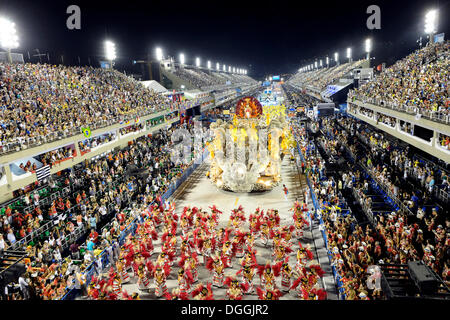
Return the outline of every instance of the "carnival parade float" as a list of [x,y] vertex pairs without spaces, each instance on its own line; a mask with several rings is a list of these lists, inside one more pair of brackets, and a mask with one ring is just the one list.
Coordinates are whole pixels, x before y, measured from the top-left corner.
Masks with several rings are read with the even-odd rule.
[[245,97],[238,101],[233,119],[229,121],[218,120],[210,126],[214,139],[208,144],[211,160],[210,169],[207,175],[216,186],[221,189],[236,192],[267,191],[276,186],[281,181],[281,162],[284,156],[296,145],[286,120],[286,111],[284,105],[272,106],[262,106],[255,97]]

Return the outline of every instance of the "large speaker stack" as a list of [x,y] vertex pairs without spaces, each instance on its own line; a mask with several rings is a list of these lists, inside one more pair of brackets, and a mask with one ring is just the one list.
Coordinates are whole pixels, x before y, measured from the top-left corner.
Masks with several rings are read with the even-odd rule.
[[435,293],[438,289],[439,285],[439,281],[434,272],[426,265],[421,261],[412,261],[408,263],[408,268],[409,274],[411,278],[422,294],[431,294]]

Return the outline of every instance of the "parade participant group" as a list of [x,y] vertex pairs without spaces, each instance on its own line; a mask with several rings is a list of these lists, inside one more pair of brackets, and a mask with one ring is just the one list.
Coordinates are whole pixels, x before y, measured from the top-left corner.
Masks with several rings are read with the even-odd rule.
[[[213,205],[206,210],[195,207],[184,207],[180,214],[176,214],[175,205],[168,202],[160,206],[152,205],[141,213],[141,221],[134,234],[130,234],[121,248],[112,253],[111,258],[113,262],[104,271],[91,279],[87,289],[87,298],[95,300],[139,300],[144,294],[146,298],[174,300],[216,300],[220,299],[235,300],[251,299],[270,300],[277,300],[284,296],[288,299],[317,300],[326,299],[326,293],[321,287],[319,279],[324,273],[320,266],[313,260],[313,254],[308,246],[302,245],[303,231],[310,224],[308,208],[305,202],[296,201],[290,213],[290,218],[287,225],[281,225],[278,210],[257,208],[254,212],[248,214],[242,206],[232,211],[228,219],[224,219],[224,213]],[[138,292],[126,292],[126,284],[137,283]]]

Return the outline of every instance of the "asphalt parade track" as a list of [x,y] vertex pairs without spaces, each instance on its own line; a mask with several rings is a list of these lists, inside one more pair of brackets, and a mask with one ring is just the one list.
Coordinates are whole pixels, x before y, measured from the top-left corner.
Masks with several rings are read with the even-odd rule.
[[[217,189],[205,175],[210,165],[206,162],[202,164],[178,189],[168,201],[175,202],[177,215],[180,214],[184,206],[195,206],[209,211],[208,207],[214,205],[223,212],[219,222],[219,227],[226,227],[232,209],[242,205],[247,216],[259,207],[265,210],[270,209],[279,209],[280,225],[288,225],[293,224],[291,207],[297,198],[300,202],[303,198],[303,191],[307,186],[305,176],[300,173],[294,161],[291,161],[289,157],[285,157],[282,163],[282,182],[271,191],[259,193],[242,193],[238,194]],[[325,272],[324,280],[319,281],[320,286],[325,288],[328,294],[328,299],[336,299],[336,289],[330,271],[329,263],[317,224],[313,223],[312,230],[304,230],[304,236],[301,240],[302,246],[309,246],[314,254],[313,263],[320,263]],[[137,279],[130,273],[130,282],[122,286],[129,293],[138,292],[142,300],[155,299],[166,299],[155,297],[153,281],[149,291],[141,291],[136,284]],[[256,239],[255,244],[257,251],[256,257],[259,264],[265,264],[268,260],[272,261],[272,249],[271,245],[266,248]],[[175,262],[167,281],[169,292],[178,285],[177,279],[178,266]],[[202,263],[198,268],[199,282],[205,283],[212,280],[211,274]],[[238,270],[238,259],[233,257],[233,268],[225,268],[225,276],[235,275]],[[226,288],[214,288],[214,300],[226,299]],[[296,241],[288,262],[291,266],[295,266],[298,245]],[[161,241],[157,239],[154,243],[155,249],[151,259],[156,259],[161,249]],[[279,298],[283,300],[298,299],[296,291],[292,291]],[[243,300],[255,300],[259,297],[255,293],[243,296]],[[289,193],[286,200],[283,191],[283,183],[287,186]],[[260,285],[259,277],[255,274],[254,285]],[[277,286],[281,289],[281,276],[277,280]],[[201,255],[199,261],[203,261]]]

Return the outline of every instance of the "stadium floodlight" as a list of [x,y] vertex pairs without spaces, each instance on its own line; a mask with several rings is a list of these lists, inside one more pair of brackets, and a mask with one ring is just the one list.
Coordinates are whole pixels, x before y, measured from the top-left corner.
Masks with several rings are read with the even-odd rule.
[[185,63],[185,57],[183,53],[182,52],[179,56],[181,66],[182,65],[186,64]]
[[327,68],[329,65],[329,58],[327,55],[326,60]]
[[315,61],[314,65],[317,70],[318,65],[317,61]]
[[197,57],[196,60],[196,66],[199,67],[200,67],[201,62],[199,57]]
[[158,46],[155,50],[156,53],[156,57],[157,61],[161,61],[163,58],[163,52],[161,48],[159,47]]
[[233,67],[233,73],[236,73],[236,69],[237,68]]
[[216,70],[219,71],[220,71],[220,65],[217,61],[216,66]]
[[211,61],[207,61],[207,68],[210,69],[211,69]]
[[106,59],[110,61],[110,67],[113,68],[113,62],[116,58],[116,54],[115,45],[112,41],[106,40],[104,44],[105,46],[105,53]]
[[228,68],[228,72],[231,72],[232,67],[230,65]]
[[369,38],[368,37],[365,41],[365,51],[367,54],[367,59],[370,59],[370,54],[372,47],[371,39]]
[[336,64],[339,64],[339,56],[338,52],[335,52],[334,55],[335,60]]
[[320,59],[319,66],[322,67],[323,63],[322,64],[322,59]]
[[223,71],[226,72],[226,65],[224,63],[223,67]]
[[12,63],[11,50],[11,49],[15,49],[19,47],[18,37],[16,33],[15,23],[5,18],[0,18],[0,46],[7,50],[7,54],[9,63]]
[[436,10],[431,10],[427,12],[425,16],[425,33],[429,35],[430,37],[430,42],[433,43],[432,36],[437,30],[437,25],[438,11]]
[[352,59],[352,49],[349,47],[348,47],[346,52],[346,56],[349,60],[350,63]]

